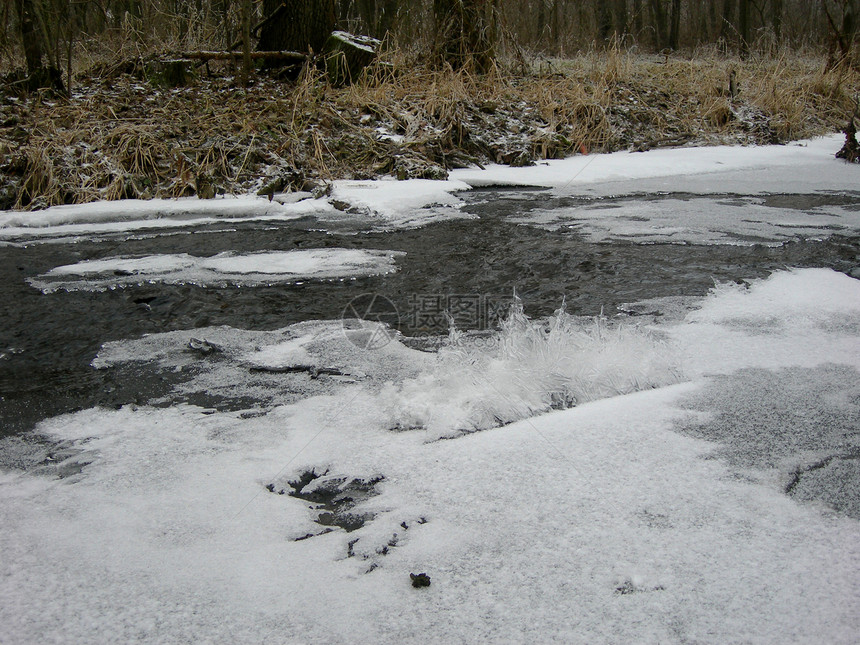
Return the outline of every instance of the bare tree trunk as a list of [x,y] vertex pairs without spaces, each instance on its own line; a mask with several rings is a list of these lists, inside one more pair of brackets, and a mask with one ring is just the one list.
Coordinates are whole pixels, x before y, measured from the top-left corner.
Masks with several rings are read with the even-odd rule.
[[708,3],[708,30],[703,36],[703,40],[707,40],[709,41],[718,37],[719,31],[718,27],[719,25],[719,19],[717,11],[717,3],[713,1]]
[[740,46],[741,56],[744,57],[749,53],[750,39],[750,5],[749,0],[739,0],[738,7],[738,28],[740,40]]
[[723,7],[720,34],[721,47],[724,49],[725,54],[729,43],[735,40],[734,12],[735,0],[724,0]]
[[613,22],[611,9],[607,1],[599,1],[598,26],[598,32],[597,36],[599,41],[605,43],[609,40],[611,35]]
[[640,36],[643,29],[643,10],[642,0],[633,0],[633,30],[637,40]]
[[377,0],[356,0],[356,6],[358,14],[364,24],[364,28],[372,35],[376,35],[375,31],[377,19]]
[[842,0],[842,18],[837,25],[837,17],[832,16],[826,0],[821,0],[822,8],[830,27],[835,44],[835,48],[838,48],[838,56],[833,45],[831,51],[827,65],[827,70],[833,67],[842,60],[850,60],[856,37],[856,30],[852,0]]
[[213,0],[213,10],[215,15],[215,19],[219,22],[222,29],[222,42],[224,47],[229,47],[234,40],[234,35],[232,32],[230,22],[230,14],[231,0]]
[[480,72],[487,72],[491,67],[495,60],[498,35],[497,30],[496,2],[492,0],[434,0],[433,5],[435,28],[437,58],[448,63],[456,69],[472,65]]
[[258,49],[262,51],[272,51],[285,50],[303,52],[311,51],[319,53],[336,24],[335,0],[263,0],[264,17],[273,17],[261,27]]
[[681,0],[672,0],[671,10],[672,10],[670,23],[669,46],[672,50],[679,50],[680,30]]
[[782,39],[782,29],[783,7],[783,0],[771,0],[771,22],[774,34],[777,44],[781,43]]
[[32,0],[17,0],[18,17],[23,48],[25,56],[28,75],[32,76],[39,73],[44,69],[43,64],[44,48],[42,35],[38,27]]
[[250,53],[251,53],[251,14],[252,8],[251,6],[252,0],[242,0],[242,43],[243,61],[241,75],[241,84],[246,87],[249,83],[252,64]]
[[666,45],[667,32],[666,17],[664,8],[661,0],[651,0],[651,7],[655,28],[656,41],[655,45],[658,50],[662,49]]
[[538,0],[536,27],[534,34],[534,44],[539,47],[542,42],[546,39],[547,23],[547,3],[543,0]]
[[395,29],[398,13],[398,0],[383,0],[377,16],[377,23],[376,27],[377,33],[377,37],[384,38],[387,34]]
[[620,37],[623,37],[628,31],[628,17],[627,0],[615,0],[614,11],[614,22],[616,34]]

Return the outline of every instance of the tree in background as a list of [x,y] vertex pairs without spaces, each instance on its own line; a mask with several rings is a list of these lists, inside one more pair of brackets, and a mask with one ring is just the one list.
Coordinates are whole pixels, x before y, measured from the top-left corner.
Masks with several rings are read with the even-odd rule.
[[751,39],[750,30],[750,4],[749,0],[739,0],[738,5],[738,33],[740,41],[740,52],[743,57],[747,56],[749,52]]
[[[64,22],[69,39],[72,33],[73,16],[68,15],[69,6],[47,7],[29,0],[15,0],[16,14],[26,66],[27,84],[30,89],[34,89],[46,87],[65,92],[59,67],[60,63],[60,49],[59,45],[61,26]],[[60,11],[52,14],[51,9],[64,10],[64,15],[60,15]]]
[[681,0],[672,0],[671,7],[671,13],[669,35],[669,41],[668,45],[671,50],[678,50],[680,47],[680,20],[682,7],[681,6]]
[[[355,11],[361,19],[362,25],[362,31],[368,35],[381,39],[394,30],[397,21],[399,5],[405,4],[396,0],[355,0]],[[346,15],[345,11],[340,15]]]
[[495,62],[498,39],[498,0],[433,0],[433,9],[435,32],[434,52],[438,60],[449,64],[456,69],[471,67],[480,72],[487,72]]
[[36,12],[31,0],[17,0],[16,5],[18,21],[26,64],[27,73],[31,77],[43,69],[43,62],[44,50],[42,33],[38,26]]
[[[470,66],[479,71],[489,69],[500,48],[499,37],[503,25],[506,42],[546,55],[570,54],[614,42],[626,47],[635,45],[640,52],[688,48],[718,44],[724,53],[768,49],[775,45],[794,47],[832,45],[833,59],[857,61],[857,21],[860,14],[859,0],[252,0],[253,25],[266,16],[273,16],[260,30],[260,50],[320,51],[338,16],[342,26],[357,33],[390,38],[390,42],[458,67]],[[245,0],[3,0],[0,4],[0,64],[27,69],[29,76],[41,69],[63,69],[67,75],[74,61],[140,57],[149,53],[194,49],[223,49],[235,44],[241,31]]]
[[821,4],[831,30],[833,43],[828,62],[828,67],[833,67],[843,61],[850,61],[855,48],[858,35],[856,17],[858,9],[855,5],[860,3],[856,0],[838,0],[834,2],[826,0],[821,0]]
[[263,13],[266,18],[260,30],[259,51],[277,51],[320,52],[326,40],[336,25],[335,0],[263,0]]
[[651,9],[654,27],[655,39],[655,48],[659,51],[667,46],[667,22],[663,0],[651,0]]

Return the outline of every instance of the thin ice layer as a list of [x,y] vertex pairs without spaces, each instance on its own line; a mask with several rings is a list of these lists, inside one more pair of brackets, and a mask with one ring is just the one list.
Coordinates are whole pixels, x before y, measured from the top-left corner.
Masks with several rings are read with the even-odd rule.
[[515,217],[513,221],[555,231],[576,231],[591,242],[628,241],[639,243],[711,244],[744,244],[761,243],[778,245],[787,241],[803,239],[823,239],[835,234],[852,234],[860,231],[860,209],[832,206],[803,209],[771,207],[763,197],[706,197],[688,196],[684,198],[600,200],[575,206],[527,211]]
[[277,252],[263,252],[247,254],[223,253],[205,259],[185,254],[159,255],[136,258],[115,257],[99,260],[90,260],[71,265],[61,266],[30,280],[30,284],[46,293],[62,290],[71,291],[98,291],[142,283],[195,284],[202,286],[275,284],[310,279],[352,278],[384,274],[396,271],[395,257],[403,256],[403,252],[353,249],[328,248]]

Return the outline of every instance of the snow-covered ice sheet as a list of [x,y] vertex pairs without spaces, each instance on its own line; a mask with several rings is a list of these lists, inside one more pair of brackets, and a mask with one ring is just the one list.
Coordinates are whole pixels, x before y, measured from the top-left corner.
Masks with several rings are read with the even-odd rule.
[[738,192],[744,194],[757,194],[763,192],[784,192],[786,184],[785,177],[791,177],[790,185],[799,192],[805,192],[806,186],[814,186],[813,190],[841,190],[858,187],[856,168],[833,157],[845,141],[843,135],[832,135],[815,139],[776,146],[721,146],[662,149],[639,153],[621,151],[610,154],[594,154],[541,162],[533,166],[518,168],[493,164],[484,169],[460,169],[452,171],[451,178],[474,187],[501,186],[529,186],[561,189],[565,192],[611,195],[641,192],[688,191],[687,179],[708,181],[713,188],[707,192]]
[[676,343],[686,348],[683,368],[689,376],[731,372],[743,368],[761,367],[771,369],[800,366],[812,367],[825,363],[842,363],[860,367],[860,281],[827,269],[806,269],[774,274],[768,280],[755,282],[747,286],[731,284],[718,285],[699,310],[690,313],[685,324],[672,329],[669,333]]
[[[448,181],[412,180],[404,182],[386,181],[335,181],[331,199],[352,206],[353,216],[365,214],[373,228],[414,227],[445,219],[467,216],[457,193],[476,187],[537,187],[551,189],[553,195],[582,195],[592,197],[678,193],[706,195],[763,195],[790,191],[798,194],[860,190],[856,167],[833,157],[842,144],[842,134],[777,146],[721,146],[656,150],[643,153],[621,152],[580,156],[540,162],[534,166],[517,168],[499,165],[453,170]],[[779,242],[801,236],[831,235],[834,231],[860,229],[858,210],[843,209],[812,211],[765,208],[749,200],[742,205],[703,199],[680,208],[666,208],[661,200],[632,202],[615,211],[605,211],[599,204],[592,210],[578,208],[570,223],[596,240],[630,238],[645,242],[658,241],[708,243],[749,239]],[[563,224],[566,216],[562,209],[524,214],[522,222]],[[321,219],[347,217],[342,213],[323,213]]]
[[0,241],[33,238],[70,238],[80,236],[162,228],[186,228],[215,223],[226,223],[246,221],[285,221],[333,210],[324,200],[305,199],[295,202],[287,200],[283,203],[251,196],[245,197],[225,197],[209,200],[193,198],[109,201],[85,204],[57,206],[34,212],[0,211]]
[[[367,351],[353,381],[263,414],[219,412],[186,405],[87,410],[46,421],[38,428],[46,456],[61,441],[68,466],[29,455],[40,467],[0,473],[0,622],[4,642],[208,642],[366,643],[533,642],[596,643],[855,642],[860,626],[860,522],[815,503],[799,503],[784,494],[772,477],[737,472],[723,459],[704,459],[720,446],[677,431],[715,416],[705,397],[688,402],[743,369],[745,378],[792,366],[793,379],[815,378],[835,364],[834,393],[820,405],[845,410],[856,401],[859,339],[860,282],[826,269],[780,272],[748,286],[719,286],[684,318],[640,333],[665,337],[688,382],[626,394],[437,442],[425,431],[394,427],[386,393],[421,378],[441,358],[404,347],[396,337],[376,354]],[[195,362],[216,367],[228,359],[270,371],[306,363],[322,367],[349,345],[356,358],[362,350],[332,323],[316,323],[230,346],[228,328],[211,337],[225,349],[217,355],[182,352],[183,372]],[[350,532],[329,521],[340,511],[285,493],[303,490],[300,476],[343,490],[353,481],[372,491],[350,511],[365,524]],[[99,367],[110,370],[127,360],[157,358],[169,368],[186,340],[176,334],[108,346]],[[506,337],[521,342],[495,344],[486,357],[465,353],[466,362],[519,355],[524,363],[543,365],[557,353],[565,364],[576,359],[522,328]],[[485,387],[483,408],[489,415],[510,401],[511,393],[475,373],[471,388]],[[411,404],[457,405],[438,395],[445,382],[431,379],[409,393]],[[561,334],[567,343],[583,343],[582,367],[596,369],[606,357],[575,334]],[[748,415],[768,424],[768,401],[744,401]],[[805,401],[786,396],[777,402],[803,415]],[[413,589],[409,573],[428,573],[432,585]],[[671,351],[667,345],[641,343],[645,357]],[[858,445],[858,429],[845,426],[843,444]],[[610,328],[598,332],[612,342]],[[326,378],[321,370],[307,382]]]
[[[621,152],[580,156],[542,162],[532,167],[518,168],[497,165],[452,171],[448,180],[333,181],[330,196],[293,202],[285,195],[273,201],[255,197],[111,202],[50,208],[36,213],[0,212],[0,242],[43,241],[148,229],[187,227],[217,222],[282,221],[310,215],[332,230],[362,231],[420,227],[438,221],[475,217],[462,208],[465,202],[457,195],[472,188],[495,186],[544,187],[554,194],[596,197],[666,193],[762,195],[781,192],[808,193],[858,191],[857,168],[833,157],[842,144],[841,134],[779,146],[723,146],[656,150],[643,153]],[[570,223],[601,240],[610,229],[615,237],[642,236],[643,241],[676,241],[723,240],[740,218],[729,205],[724,211],[710,207],[700,214],[688,208],[661,214],[659,201],[650,206],[644,203],[614,212],[579,210]],[[834,213],[780,213],[781,227],[773,222],[774,215],[752,208],[753,220],[738,234],[761,235],[774,242],[805,233],[857,228],[857,211],[839,211],[832,222],[826,221]],[[558,223],[559,213],[535,213],[525,220],[538,224]]]
[[339,279],[388,274],[396,271],[395,257],[403,256],[404,252],[335,248],[261,252],[247,254],[225,253],[203,258],[182,254],[148,256],[137,258],[115,257],[56,267],[48,272],[30,280],[31,285],[47,293],[63,290],[70,291],[97,291],[145,283],[192,284],[203,286],[234,285],[248,286],[292,282],[311,279]]

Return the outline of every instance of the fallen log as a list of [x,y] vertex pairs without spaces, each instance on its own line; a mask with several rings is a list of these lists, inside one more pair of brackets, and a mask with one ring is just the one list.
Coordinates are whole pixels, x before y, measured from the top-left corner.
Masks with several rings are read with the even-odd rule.
[[[243,52],[239,51],[196,51],[192,52],[180,52],[174,55],[178,58],[203,61],[216,60],[237,60],[243,58]],[[303,62],[307,59],[307,54],[291,51],[257,51],[255,52],[250,52],[251,59],[257,60],[261,59],[266,60],[288,61]]]

